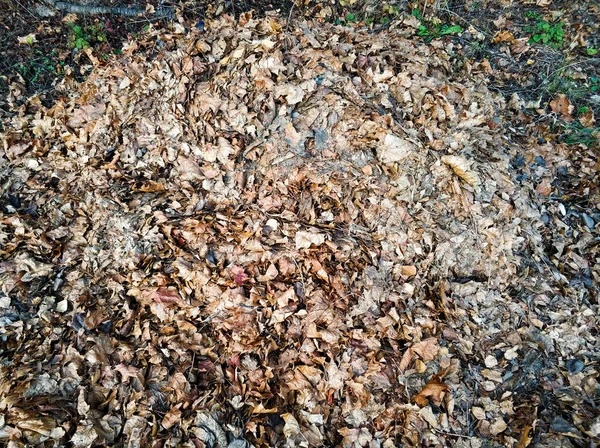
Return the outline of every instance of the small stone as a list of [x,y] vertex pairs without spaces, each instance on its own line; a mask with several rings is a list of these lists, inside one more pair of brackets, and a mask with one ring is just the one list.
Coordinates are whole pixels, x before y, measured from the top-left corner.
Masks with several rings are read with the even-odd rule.
[[498,365],[498,362],[495,356],[491,355],[490,355],[485,358],[485,363],[486,367],[491,368],[492,368]]
[[586,213],[582,213],[582,217],[585,224],[589,229],[593,229],[595,225],[595,223],[593,219],[587,214]]
[[490,380],[488,380],[483,382],[483,388],[488,392],[494,391],[497,388],[496,383]]
[[534,159],[534,161],[537,165],[541,167],[545,167],[546,165],[546,163],[543,157],[539,156],[536,156]]
[[559,203],[558,202],[558,206],[560,213],[564,216],[568,215],[567,214],[566,209],[564,205],[565,204]]
[[575,374],[579,373],[584,370],[585,365],[581,360],[574,358],[576,359],[570,359],[565,362],[566,366],[570,374]]
[[65,299],[57,303],[56,307],[56,311],[60,313],[63,313],[67,311],[68,307],[68,301]]

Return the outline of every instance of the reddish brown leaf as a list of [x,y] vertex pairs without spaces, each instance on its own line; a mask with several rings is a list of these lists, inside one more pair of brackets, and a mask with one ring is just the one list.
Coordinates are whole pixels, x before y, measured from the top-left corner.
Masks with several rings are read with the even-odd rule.
[[175,288],[161,287],[155,291],[149,294],[149,295],[155,302],[160,303],[165,305],[182,304],[184,303],[179,294]]

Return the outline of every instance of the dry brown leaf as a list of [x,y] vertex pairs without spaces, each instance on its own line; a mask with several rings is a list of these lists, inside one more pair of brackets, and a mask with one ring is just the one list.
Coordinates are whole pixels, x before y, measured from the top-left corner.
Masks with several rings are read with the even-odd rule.
[[278,412],[278,408],[265,408],[262,402],[258,404],[252,410],[252,414],[273,414]]
[[133,191],[145,192],[158,192],[165,191],[165,186],[163,183],[159,182],[151,181],[147,181],[139,187],[135,187],[134,186]]
[[402,266],[401,271],[402,275],[408,276],[411,277],[416,275],[417,274],[417,270],[415,266],[411,266],[405,265],[407,266]]
[[293,148],[297,148],[302,140],[302,133],[298,132],[292,123],[288,121],[284,128],[284,134],[286,142]]
[[471,163],[467,161],[464,157],[456,156],[443,156],[441,159],[443,163],[451,167],[454,172],[462,179],[469,184],[473,186],[479,186],[479,179],[476,173],[470,169]]
[[589,110],[579,116],[578,119],[582,126],[586,127],[587,128],[593,128],[596,122],[593,111],[594,110],[590,109]]
[[274,264],[270,264],[267,270],[264,275],[261,275],[257,277],[257,281],[261,282],[265,282],[270,281],[275,279],[279,273],[275,265]]
[[[549,306],[557,280],[568,286],[565,307],[585,290],[571,278],[586,270],[595,277],[593,259],[573,247],[578,237],[558,226],[538,227],[542,210],[555,223],[567,216],[566,203],[536,201],[535,187],[545,195],[560,166],[577,173],[582,185],[592,185],[596,160],[587,154],[570,161],[568,146],[519,138],[520,146],[507,148],[515,133],[505,115],[506,103],[489,83],[518,81],[508,62],[533,58],[527,37],[515,39],[510,17],[500,17],[495,42],[509,48],[503,58],[466,62],[463,75],[449,69],[448,40],[436,39],[428,46],[402,36],[407,26],[388,27],[372,35],[351,27],[319,26],[315,22],[292,20],[285,34],[275,16],[258,20],[243,12],[237,22],[230,16],[208,19],[204,31],[154,29],[125,46],[122,56],[98,65],[85,82],[75,84],[73,68],[66,67],[62,93],[51,110],[28,95],[26,81],[15,76],[9,83],[9,107],[0,138],[0,173],[4,187],[0,207],[0,331],[13,375],[0,375],[0,422],[0,431],[17,445],[72,445],[132,446],[157,436],[165,446],[179,446],[187,433],[189,444],[228,446],[224,428],[261,444],[278,439],[269,414],[283,414],[283,430],[291,445],[330,446],[338,433],[348,446],[392,445],[399,439],[412,446],[452,441],[441,433],[468,434],[468,419],[456,418],[455,404],[439,373],[414,397],[420,408],[386,392],[394,385],[395,363],[415,381],[437,361],[459,391],[470,390],[478,434],[496,445],[519,437],[523,410],[506,395],[495,394],[509,364],[517,375],[534,347],[528,325],[552,326],[556,350],[547,361],[572,360],[594,348],[594,331],[576,333],[579,325],[594,329],[595,309],[584,299],[561,314]],[[520,276],[519,251],[524,247],[545,247],[555,227],[562,231],[554,259],[559,279],[539,269]],[[479,179],[466,160],[448,158],[432,165],[430,148],[474,155],[487,176],[478,195],[464,190],[459,181],[475,184]],[[91,416],[99,405],[107,414],[95,422],[67,419],[55,402],[64,387],[75,387],[79,414]],[[253,410],[256,417],[239,429],[230,412],[193,417],[193,410],[221,402]],[[498,318],[523,311],[508,287],[549,291],[533,298],[530,311],[511,320]],[[508,106],[516,109],[513,119],[533,131],[538,121],[523,111],[533,104],[515,95]],[[570,376],[561,388],[573,386],[593,395],[587,362],[583,374]],[[481,387],[474,389],[458,374],[470,364],[481,366]],[[42,372],[48,374],[46,393],[22,399]],[[523,154],[524,170],[509,168],[508,158]],[[562,414],[577,410],[572,401],[556,400]],[[579,114],[582,125],[593,126],[593,114]],[[548,162],[545,167],[528,165],[538,155]],[[521,182],[514,179],[530,168],[537,172]],[[436,291],[440,275],[455,278]],[[507,418],[517,428],[504,437]],[[435,403],[446,403],[448,413],[436,412]],[[450,313],[462,324],[447,328]],[[421,22],[412,16],[406,22],[417,29]],[[412,341],[413,346],[402,351],[400,341]],[[585,435],[599,433],[595,421]],[[593,225],[580,234],[593,238]],[[429,435],[427,425],[441,430]],[[550,437],[573,437],[565,432]]]
[[176,288],[161,287],[157,289],[157,290],[145,293],[147,296],[156,302],[165,305],[172,305],[177,304],[181,305],[185,304],[185,303],[180,296]]
[[411,347],[412,351],[420,357],[425,362],[433,360],[437,357],[439,351],[439,347],[438,342],[436,338],[429,338],[415,344]]
[[506,430],[508,426],[507,425],[505,421],[501,418],[497,418],[497,419],[493,421],[489,428],[490,433],[495,436],[501,433]]
[[516,448],[527,448],[530,444],[532,440],[532,438],[530,434],[533,428],[531,425],[526,425],[523,429],[517,445]]
[[377,151],[378,159],[385,164],[389,164],[401,161],[407,157],[416,150],[415,145],[408,141],[392,134],[386,134]]
[[571,113],[573,112],[574,108],[570,101],[565,94],[558,94],[555,99],[550,102],[551,110],[555,113],[560,115],[561,119],[567,120],[571,120]]
[[244,268],[240,266],[234,265],[229,268],[233,276],[235,282],[238,286],[242,286],[249,278],[249,277],[246,273]]
[[552,188],[551,181],[550,179],[544,179],[536,188],[537,193],[545,197],[549,196],[552,192]]
[[432,428],[437,428],[439,425],[438,418],[433,412],[430,406],[425,406],[420,409],[418,413]]
[[515,39],[514,35],[509,30],[504,30],[499,32],[494,36],[493,41],[494,44],[505,42],[512,43]]
[[404,372],[409,366],[413,359],[414,353],[410,347],[409,349],[405,351],[403,355],[399,364],[398,368],[400,372]]
[[181,420],[182,413],[179,407],[182,405],[178,405],[171,408],[165,415],[161,423],[165,429],[169,429],[178,424]]
[[283,429],[284,435],[288,438],[292,438],[296,436],[296,435],[300,433],[301,429],[296,418],[291,414],[287,413],[280,416],[286,422]]
[[430,380],[419,394],[416,395],[413,399],[417,405],[422,407],[426,406],[430,402],[434,404],[439,406],[444,398],[447,392],[450,390],[448,385],[444,384],[441,380],[440,376],[436,374],[432,376]]
[[285,96],[287,104],[292,105],[299,103],[303,100],[304,96],[304,91],[301,87],[289,84],[275,86],[275,96]]
[[71,439],[71,443],[74,448],[85,448],[90,447],[99,436],[95,429],[91,426],[79,425],[76,431],[73,435]]
[[474,406],[473,408],[472,406],[471,412],[474,417],[479,420],[485,420],[486,418],[486,414],[484,409],[480,407],[476,406]]

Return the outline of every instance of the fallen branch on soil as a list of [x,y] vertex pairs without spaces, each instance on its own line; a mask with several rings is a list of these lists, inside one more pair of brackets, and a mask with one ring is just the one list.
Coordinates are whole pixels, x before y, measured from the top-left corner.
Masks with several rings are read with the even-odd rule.
[[[60,11],[64,11],[68,13],[95,15],[107,14],[131,17],[149,14],[145,9],[138,8],[111,7],[88,5],[81,5],[67,2],[52,0],[44,0],[44,3],[48,6]],[[165,18],[171,17],[173,12],[171,8],[157,8],[152,15],[156,17]]]

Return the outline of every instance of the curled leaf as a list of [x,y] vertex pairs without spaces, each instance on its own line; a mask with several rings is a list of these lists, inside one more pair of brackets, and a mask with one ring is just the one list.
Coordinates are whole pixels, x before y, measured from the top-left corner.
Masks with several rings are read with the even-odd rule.
[[456,175],[457,175],[467,183],[475,187],[475,186],[479,185],[479,179],[476,173],[470,169],[470,163],[464,157],[456,156],[444,156],[440,159],[447,165],[452,168]]

